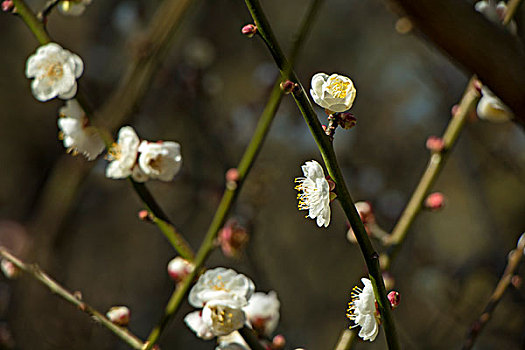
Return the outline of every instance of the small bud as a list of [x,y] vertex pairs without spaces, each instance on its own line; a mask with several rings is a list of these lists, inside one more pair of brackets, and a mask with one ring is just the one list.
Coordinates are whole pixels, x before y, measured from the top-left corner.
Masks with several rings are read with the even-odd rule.
[[177,283],[181,281],[188,275],[194,271],[194,265],[190,262],[178,256],[173,259],[168,263],[167,270],[170,277]]
[[330,192],[329,194],[330,202],[334,201],[337,197],[337,194],[333,192]]
[[356,117],[351,113],[349,112],[343,112],[339,114],[339,123],[342,128],[347,130],[352,128],[356,125],[357,121]]
[[219,244],[224,255],[228,257],[237,257],[248,241],[249,237],[247,231],[235,220],[229,220],[221,230],[218,234],[217,240]]
[[231,168],[226,172],[225,177],[227,182],[235,182],[239,181],[240,177],[240,175],[238,169],[234,168]]
[[444,148],[445,144],[443,139],[439,137],[435,136],[429,136],[426,142],[426,148],[432,152],[441,152]]
[[434,192],[427,196],[425,200],[424,207],[432,211],[436,211],[444,207],[445,203],[445,198],[443,194],[439,192]]
[[253,24],[246,24],[241,30],[242,34],[245,35],[250,38],[254,36],[257,32],[257,27]]
[[14,5],[12,0],[4,0],[3,2],[2,0],[1,7],[2,11],[7,12],[9,12],[13,10],[14,9]]
[[106,313],[106,317],[113,323],[120,326],[124,326],[128,325],[130,318],[130,309],[125,306],[114,306],[110,308],[110,310]]
[[478,80],[477,79],[473,81],[473,86],[475,90],[479,93],[481,93],[482,88],[483,84]]
[[326,179],[329,185],[329,191],[333,191],[335,189],[336,185],[334,181],[333,180],[332,181],[330,176],[326,176]]
[[513,275],[511,279],[511,283],[514,288],[519,289],[521,286],[523,281],[522,277],[518,275]]
[[81,301],[82,299],[82,295],[81,291],[75,291],[74,290],[73,295],[77,300]]
[[138,216],[141,221],[148,222],[152,222],[151,217],[148,211],[146,210],[141,210],[140,212],[139,210]]
[[400,293],[396,291],[390,291],[387,297],[391,305],[391,308],[394,309],[398,307],[400,303]]
[[16,279],[19,275],[21,270],[10,261],[5,259],[2,259],[0,263],[0,267],[5,276],[9,279]]
[[284,336],[280,334],[277,334],[272,340],[271,348],[275,350],[279,350],[284,348],[286,344],[286,340]]
[[298,88],[298,84],[293,82],[289,80],[287,80],[282,82],[281,81],[280,86],[281,90],[286,94],[289,94],[293,92]]
[[451,116],[454,117],[456,116],[459,111],[459,106],[460,105],[456,104],[452,106],[451,111]]

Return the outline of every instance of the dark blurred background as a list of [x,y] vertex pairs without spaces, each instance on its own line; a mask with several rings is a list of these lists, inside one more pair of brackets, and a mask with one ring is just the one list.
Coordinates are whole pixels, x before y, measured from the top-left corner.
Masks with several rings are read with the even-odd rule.
[[[174,285],[166,273],[166,265],[175,254],[155,226],[137,220],[137,212],[144,208],[127,182],[107,179],[103,174],[107,162],[101,156],[87,178],[81,183],[65,221],[54,222],[54,207],[60,207],[64,193],[74,193],[75,173],[66,173],[45,198],[41,197],[58,162],[63,162],[64,149],[57,137],[56,114],[63,101],[37,102],[31,94],[30,81],[24,77],[25,61],[39,45],[19,18],[3,13],[0,22],[0,239],[28,262],[35,262],[71,290],[81,290],[86,301],[103,312],[113,305],[128,305],[133,313],[129,328],[144,339],[160,317]],[[387,231],[393,227],[425,167],[429,155],[424,142],[429,135],[441,135],[469,77],[420,36],[396,32],[397,17],[381,1],[327,0],[319,13],[296,69],[305,86],[315,72],[337,72],[352,77],[358,91],[353,110],[359,122],[352,131],[337,130],[335,147],[353,198],[372,202],[379,224]],[[525,134],[517,125],[480,122],[473,115],[435,188],[447,196],[446,208],[437,213],[421,213],[392,269],[396,289],[402,294],[402,304],[394,313],[404,349],[438,349],[459,348],[473,320],[480,314],[504,268],[508,253],[525,227]],[[260,39],[242,37],[239,29],[251,20],[242,0],[199,1],[185,18],[174,45],[155,78],[138,112],[128,121],[144,139],[176,140],[182,144],[183,170],[172,183],[151,182],[147,185],[195,249],[200,244],[223,192],[225,171],[236,165],[249,140],[277,73],[271,58]],[[231,214],[248,228],[251,238],[245,253],[238,259],[228,259],[217,249],[206,265],[231,267],[252,277],[259,291],[276,290],[281,301],[281,321],[277,331],[287,336],[288,348],[332,349],[341,330],[350,325],[344,314],[351,289],[366,272],[360,250],[346,240],[346,219],[336,202],[332,207],[332,224],[323,230],[297,210],[293,179],[301,174],[300,165],[311,159],[321,160],[312,137],[292,100],[285,98],[266,142]],[[49,18],[48,30],[55,41],[84,58],[85,70],[79,84],[94,106],[101,107],[117,84],[129,60],[131,50],[161,1],[94,0],[82,17],[64,17],[55,11]],[[127,349],[114,335],[25,275],[15,281],[0,280],[0,336],[6,349]],[[509,288],[475,349],[525,349],[525,289]],[[261,1],[282,45],[287,49],[309,2],[305,0]],[[160,343],[163,349],[214,349],[214,343],[197,339],[181,320],[192,309],[186,304],[164,333]],[[382,333],[373,344],[358,344],[358,348],[385,349]],[[83,157],[66,159],[74,167],[83,167]],[[33,9],[40,9],[45,1],[29,1]],[[325,124],[323,110],[316,109]]]

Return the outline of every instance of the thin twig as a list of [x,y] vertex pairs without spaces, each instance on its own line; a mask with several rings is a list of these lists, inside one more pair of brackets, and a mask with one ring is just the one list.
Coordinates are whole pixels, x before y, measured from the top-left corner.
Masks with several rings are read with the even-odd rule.
[[27,5],[24,0],[13,0],[14,7],[16,10],[16,12],[22,19],[26,24],[37,40],[41,45],[44,45],[52,41],[51,40],[43,24],[37,18],[31,9]]
[[40,269],[38,265],[25,263],[8,252],[4,247],[0,247],[0,256],[14,264],[19,269],[27,273],[41,283],[48,287],[51,292],[57,295],[75,306],[80,310],[87,314],[100,324],[108,329],[133,348],[138,350],[142,349],[144,345],[141,340],[127,329],[114,324],[102,314],[63,287],[48,275]]
[[[329,174],[336,184],[336,195],[353,229],[365,260],[374,289],[386,336],[389,349],[399,349],[399,345],[392,315],[379,265],[378,256],[373,247],[363,225],[346,185],[335,155],[333,147],[329,139],[325,134],[301,83],[294,71],[292,70],[289,77],[292,82],[298,84],[299,88],[293,95],[296,102],[317,144],[323,158]],[[287,60],[282,51],[263,12],[258,0],[244,0],[262,38],[269,50],[282,74],[288,66]]]
[[[189,275],[180,283],[172,294],[165,308],[165,312],[160,321],[152,330],[150,333],[144,350],[149,350],[154,346],[168,323],[180,306],[191,285],[208,256],[215,247],[214,242],[218,232],[222,227],[241,189],[243,184],[251,169],[263,144],[284,94],[280,86],[281,79],[277,79],[271,92],[269,99],[263,112],[262,113],[253,135],[241,159],[237,168],[239,176],[236,186],[225,189],[224,193],[203,241],[201,245],[194,261],[195,268],[191,274]],[[293,45],[291,52],[291,57],[296,58],[302,47],[306,36],[313,22],[313,18],[324,0],[313,0],[305,18],[301,25]],[[294,62],[290,61],[290,68]]]
[[350,350],[355,342],[357,338],[357,331],[354,329],[344,329],[341,333],[335,348],[333,349],[336,350]]
[[246,326],[245,326],[238,330],[238,331],[248,345],[251,350],[264,350],[266,349],[260,342],[254,330]]
[[501,299],[504,293],[511,283],[512,278],[517,270],[525,252],[524,253],[525,245],[525,232],[519,240],[517,246],[509,253],[508,260],[505,270],[492,294],[481,315],[472,325],[462,349],[467,350],[472,348],[477,338],[488,322],[491,318],[494,311]]
[[61,0],[48,0],[41,11],[36,15],[37,19],[40,21],[45,23],[45,20],[46,18],[53,9],[59,2]]

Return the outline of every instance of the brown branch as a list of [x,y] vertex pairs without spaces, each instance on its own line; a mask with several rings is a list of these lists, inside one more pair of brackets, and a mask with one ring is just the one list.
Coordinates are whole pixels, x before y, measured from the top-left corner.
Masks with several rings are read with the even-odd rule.
[[423,33],[436,45],[471,73],[476,74],[480,79],[484,83],[512,109],[516,116],[515,120],[525,128],[525,53],[518,40],[496,24],[491,23],[480,14],[475,11],[470,3],[466,1],[448,0],[392,0],[403,9],[418,29]]
[[27,273],[35,279],[46,286],[51,292],[57,295],[76,307],[83,312],[87,314],[98,323],[108,329],[124,341],[134,349],[142,349],[144,345],[141,340],[127,329],[119,326],[113,323],[102,314],[92,307],[83,301],[80,298],[63,287],[43,271],[37,265],[25,263],[8,252],[4,247],[0,247],[0,257],[9,261],[21,270]]
[[504,293],[510,284],[513,277],[524,255],[525,243],[525,232],[519,240],[516,248],[510,252],[505,270],[490,298],[479,318],[473,323],[463,346],[463,350],[471,349],[480,333],[491,318],[494,311],[501,299]]

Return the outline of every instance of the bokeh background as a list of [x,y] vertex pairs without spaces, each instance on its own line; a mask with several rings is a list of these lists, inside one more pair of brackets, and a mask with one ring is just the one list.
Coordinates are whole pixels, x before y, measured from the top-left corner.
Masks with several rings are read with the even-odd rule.
[[[25,59],[39,46],[21,20],[7,13],[0,16],[0,241],[29,262],[35,262],[71,290],[80,290],[86,301],[103,312],[113,305],[128,305],[132,311],[130,329],[144,339],[160,317],[174,285],[166,273],[166,265],[175,254],[155,226],[139,221],[136,213],[144,207],[126,181],[108,180],[103,173],[107,162],[100,156],[88,177],[75,189],[76,171],[61,174],[57,183],[48,183],[59,163],[74,169],[85,167],[83,158],[66,156],[57,135],[56,114],[63,101],[39,102],[31,96],[30,83],[24,76]],[[335,147],[353,198],[372,202],[380,226],[391,231],[427,163],[426,137],[441,134],[449,119],[451,107],[459,100],[469,76],[416,33],[402,34],[395,30],[398,17],[381,1],[327,0],[318,15],[296,69],[305,86],[315,72],[338,72],[352,77],[358,90],[353,110],[359,122],[351,131],[337,130]],[[448,197],[444,210],[419,215],[391,272],[403,301],[394,314],[404,349],[440,349],[459,348],[473,320],[478,317],[505,267],[506,257],[525,227],[525,133],[513,123],[489,124],[472,117],[435,188]],[[249,140],[278,71],[261,40],[242,37],[239,29],[251,20],[242,0],[199,1],[184,19],[174,44],[139,109],[128,122],[142,138],[180,141],[185,166],[172,183],[151,182],[147,185],[195,249],[200,244],[223,192],[225,170],[235,166]],[[350,324],[345,315],[350,290],[366,272],[359,249],[347,241],[345,216],[334,202],[331,227],[322,230],[298,211],[293,179],[301,174],[300,165],[310,159],[322,160],[310,134],[291,98],[285,98],[261,153],[231,215],[247,227],[251,240],[240,259],[225,258],[217,249],[206,265],[231,267],[252,277],[259,291],[276,290],[281,301],[281,320],[277,332],[286,335],[289,350],[300,346],[310,350],[333,348],[341,331]],[[82,17],[66,17],[54,12],[49,18],[48,30],[55,41],[84,58],[85,70],[79,84],[95,108],[102,106],[122,76],[135,45],[161,1],[95,0]],[[15,281],[0,280],[0,349],[127,349],[114,335],[25,275]],[[525,349],[525,288],[509,288],[475,349]],[[261,1],[282,45],[287,50],[308,4],[307,0]],[[192,308],[186,304],[167,328],[160,342],[162,349],[214,349],[214,342],[197,339],[181,320]],[[382,333],[373,344],[357,344],[357,348],[385,349]],[[64,220],[57,220],[68,195],[74,198]],[[29,1],[33,9],[40,9],[45,1]],[[518,28],[524,28],[518,14]],[[323,122],[323,110],[317,109]]]

